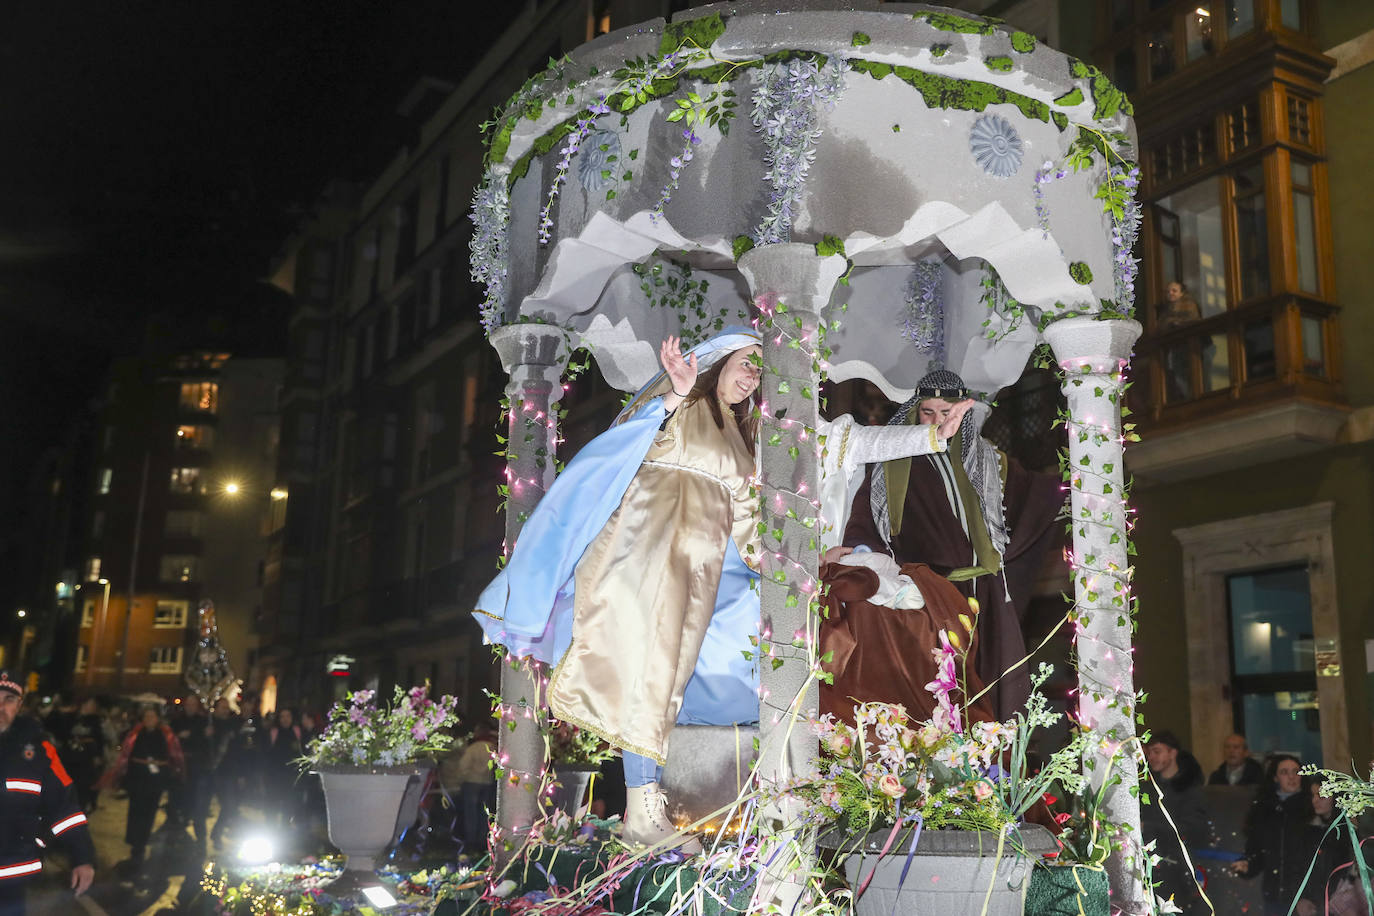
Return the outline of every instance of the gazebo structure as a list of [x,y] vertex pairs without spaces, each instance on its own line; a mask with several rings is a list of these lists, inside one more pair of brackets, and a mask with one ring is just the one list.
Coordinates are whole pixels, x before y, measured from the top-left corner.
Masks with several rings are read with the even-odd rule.
[[[1137,217],[1130,104],[1098,70],[993,21],[920,4],[739,2],[702,7],[602,36],[528,82],[492,124],[486,175],[474,201],[473,275],[487,285],[483,321],[509,375],[508,545],[555,473],[557,403],[570,350],[585,346],[610,385],[633,391],[656,370],[656,344],[669,333],[699,338],[724,325],[756,320],[764,335],[761,513],[765,524],[761,635],[784,664],[762,672],[760,776],[778,782],[812,764],[817,747],[805,730],[785,728],[790,716],[815,710],[813,615],[817,550],[818,396],[821,381],[866,378],[900,401],[932,365],[943,365],[989,396],[1018,379],[1037,346],[1048,343],[1068,397],[1066,482],[1071,498],[1080,720],[1100,737],[1085,765],[1094,787],[1107,783],[1107,812],[1123,833],[1109,868],[1115,909],[1147,912],[1137,800],[1127,512],[1123,484],[1122,376],[1140,326],[1131,320]],[[532,721],[501,736],[500,836],[517,839],[536,817],[536,797],[522,784],[539,778],[544,748]],[[538,677],[508,666],[501,687],[506,705],[539,703]]]

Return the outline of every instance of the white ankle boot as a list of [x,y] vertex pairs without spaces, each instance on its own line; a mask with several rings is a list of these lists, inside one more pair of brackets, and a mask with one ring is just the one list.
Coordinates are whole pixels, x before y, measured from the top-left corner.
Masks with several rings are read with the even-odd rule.
[[634,847],[652,847],[674,836],[681,837],[681,842],[675,843],[673,847],[689,855],[701,854],[702,844],[693,836],[680,834],[667,817],[666,810],[667,800],[658,783],[650,783],[643,786],[627,788],[626,814],[624,823],[623,838],[627,845]]

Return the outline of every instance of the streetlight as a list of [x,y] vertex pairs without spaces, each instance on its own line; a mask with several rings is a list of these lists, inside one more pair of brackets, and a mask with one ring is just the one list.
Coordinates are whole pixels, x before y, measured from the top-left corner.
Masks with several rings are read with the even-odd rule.
[[99,578],[96,583],[103,586],[103,596],[100,611],[94,624],[90,651],[86,669],[86,682],[88,686],[94,682],[94,672],[97,655],[96,650],[102,628],[107,615],[111,584],[109,578]]
[[17,610],[17,617],[21,618],[25,618],[27,615],[27,611],[21,608]]
[[231,496],[236,495],[240,492],[240,486],[238,482],[234,481],[229,481],[224,486],[224,493]]

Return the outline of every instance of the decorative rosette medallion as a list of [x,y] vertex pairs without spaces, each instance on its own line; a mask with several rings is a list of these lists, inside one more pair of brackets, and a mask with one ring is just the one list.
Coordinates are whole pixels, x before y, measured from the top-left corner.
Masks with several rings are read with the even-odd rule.
[[578,178],[584,189],[590,193],[602,191],[614,183],[614,175],[620,152],[620,140],[617,132],[609,130],[596,130],[591,132],[581,144],[578,156]]
[[1008,121],[994,114],[984,114],[977,119],[970,131],[969,146],[974,157],[987,174],[1000,178],[1012,177],[1018,170],[1023,158],[1023,143],[1018,134]]

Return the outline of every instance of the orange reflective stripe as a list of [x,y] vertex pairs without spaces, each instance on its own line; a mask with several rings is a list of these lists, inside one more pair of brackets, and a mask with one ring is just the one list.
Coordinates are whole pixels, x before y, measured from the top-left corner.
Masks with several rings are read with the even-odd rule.
[[51,767],[64,787],[72,785],[73,781],[61,763],[55,748],[50,742],[44,741],[43,746],[50,761]]

